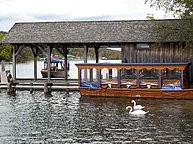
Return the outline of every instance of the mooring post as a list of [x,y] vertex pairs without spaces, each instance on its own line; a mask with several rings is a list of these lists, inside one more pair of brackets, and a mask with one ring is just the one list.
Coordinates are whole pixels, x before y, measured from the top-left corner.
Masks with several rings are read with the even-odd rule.
[[10,94],[11,88],[11,87],[10,83],[7,83],[7,94]]
[[11,95],[15,95],[16,93],[16,84],[17,86],[18,82],[9,81],[11,82],[7,83],[7,94]]
[[44,84],[44,94],[46,95],[50,95],[51,93],[51,86],[53,86],[53,83],[49,82],[45,83]]
[[7,83],[8,82],[7,77],[7,73],[5,69],[5,60],[2,60],[1,63],[1,74],[0,75],[1,79],[1,83]]
[[67,82],[66,85],[67,86],[66,91],[68,95],[69,93],[69,82]]
[[33,92],[33,83],[30,83],[31,88],[30,89],[30,94],[34,93]]

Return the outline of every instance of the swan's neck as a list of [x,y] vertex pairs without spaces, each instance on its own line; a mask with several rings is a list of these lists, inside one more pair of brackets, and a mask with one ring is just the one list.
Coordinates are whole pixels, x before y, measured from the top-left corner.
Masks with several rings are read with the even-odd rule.
[[136,106],[136,102],[134,101],[133,100],[134,106]]
[[129,107],[130,109],[129,113],[133,112],[132,111],[132,107]]

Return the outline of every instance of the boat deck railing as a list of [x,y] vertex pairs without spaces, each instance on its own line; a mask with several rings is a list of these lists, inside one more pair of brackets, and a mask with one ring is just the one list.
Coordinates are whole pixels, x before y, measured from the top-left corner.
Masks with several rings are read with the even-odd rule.
[[[90,87],[95,88],[106,87],[108,86],[112,88],[147,88],[166,89],[164,88],[177,89],[188,88],[189,86],[188,75],[188,69],[189,63],[184,63],[176,64],[178,63],[171,64],[173,63],[167,64],[143,64],[127,64],[122,64],[84,64],[77,64],[79,71],[79,86],[82,87]],[[95,83],[94,84],[90,83],[90,80],[92,80],[95,79]]]

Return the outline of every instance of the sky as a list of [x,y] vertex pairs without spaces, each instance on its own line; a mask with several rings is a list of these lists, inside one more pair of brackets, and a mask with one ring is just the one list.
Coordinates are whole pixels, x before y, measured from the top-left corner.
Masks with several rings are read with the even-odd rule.
[[155,19],[166,19],[172,17],[167,15],[161,10],[156,10],[156,8],[150,8],[150,4],[145,4],[145,0],[0,0],[0,31],[7,31],[17,22],[33,22],[56,21],[81,21],[90,20],[88,21],[97,20],[147,20],[146,16],[149,14],[153,14]]

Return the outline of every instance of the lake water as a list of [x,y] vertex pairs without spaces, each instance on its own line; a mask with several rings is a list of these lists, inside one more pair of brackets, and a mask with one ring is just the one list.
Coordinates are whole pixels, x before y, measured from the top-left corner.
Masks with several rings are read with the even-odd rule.
[[102,98],[80,97],[79,93],[71,93],[68,95],[64,92],[52,92],[52,96],[48,97],[41,92],[35,92],[31,94],[27,91],[17,91],[17,96],[9,96],[4,92],[0,93],[0,143],[7,143],[11,144],[18,143],[97,143],[95,144],[104,143],[179,143],[183,143],[185,144],[192,143],[193,139],[193,101],[189,100],[163,100],[141,99],[136,100],[139,104],[145,105],[145,109],[150,112],[144,116],[131,116],[126,108],[127,105],[131,105],[131,99],[127,98]]
[[[129,111],[125,109],[127,105],[132,105],[130,98],[104,98],[80,97],[80,93],[76,92],[67,94],[66,92],[52,92],[52,96],[45,96],[42,91],[36,91],[32,94],[27,91],[17,91],[16,97],[7,95],[5,91],[2,90],[0,94],[0,143],[5,144],[31,143],[35,144],[46,143],[94,143],[99,144],[122,143],[161,143],[188,144],[193,142],[193,101],[191,100],[146,99],[136,99],[137,103],[145,106],[145,110],[150,112],[144,116],[135,116],[129,115]],[[28,64],[19,65],[26,68],[26,71],[32,71],[29,67],[34,68]],[[26,75],[22,77],[30,77]],[[17,72],[18,75],[22,73]]]

